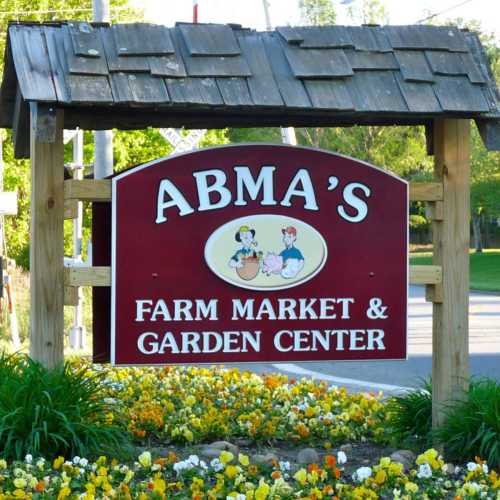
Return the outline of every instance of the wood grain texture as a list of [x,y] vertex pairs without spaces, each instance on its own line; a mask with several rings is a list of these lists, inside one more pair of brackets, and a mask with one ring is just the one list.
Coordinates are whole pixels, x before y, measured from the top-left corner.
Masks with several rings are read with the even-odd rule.
[[[64,176],[63,115],[63,110],[57,110],[55,138],[54,142],[44,143],[37,140],[36,116],[41,114],[40,109],[31,114],[31,165],[32,187],[31,194],[30,271],[30,296],[31,300],[30,317],[31,332],[30,349],[30,356],[47,367],[53,367],[63,362],[64,320],[64,285],[63,268],[64,246],[64,200],[63,196]],[[42,105],[34,104],[35,109]]]
[[414,265],[410,267],[410,272],[409,276],[411,284],[416,285],[436,284],[441,283],[442,279],[442,270],[441,266],[435,265]]
[[100,180],[86,179],[79,180],[73,179],[64,181],[64,197],[66,200],[95,201],[111,201],[111,180],[107,179],[98,179]]
[[410,182],[410,186],[409,193],[410,201],[439,201],[443,199],[443,186],[441,182]]
[[70,219],[76,219],[78,216],[78,200],[72,199],[65,199],[64,202],[64,218],[65,220]]
[[466,386],[469,372],[468,333],[469,277],[470,208],[470,120],[435,120],[434,127],[435,176],[443,185],[443,203],[444,219],[433,223],[434,264],[443,266],[442,303],[433,302],[433,367],[432,371],[433,391],[433,426],[438,427],[444,420],[443,404],[457,399]]
[[96,266],[94,267],[68,267],[64,268],[64,282],[66,286],[74,287],[81,286],[100,286],[104,287],[111,286],[111,268],[103,266],[102,267]]
[[[111,268],[105,266],[87,267],[64,268],[65,276],[65,286],[111,286]],[[421,266],[410,266],[410,283],[423,285],[428,284],[439,284],[441,281],[441,267],[433,265],[423,265]]]
[[79,289],[78,287],[70,286],[65,286],[64,289],[64,305],[67,306],[78,306],[79,302]]

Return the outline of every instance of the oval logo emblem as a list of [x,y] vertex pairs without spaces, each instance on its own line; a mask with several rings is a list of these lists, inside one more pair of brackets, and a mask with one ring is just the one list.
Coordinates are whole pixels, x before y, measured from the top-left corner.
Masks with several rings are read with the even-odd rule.
[[278,290],[294,287],[309,280],[321,271],[327,259],[327,247],[324,239],[320,233],[310,225],[295,218],[279,215],[266,214],[243,217],[228,222],[214,231],[205,244],[205,259],[209,267],[219,278],[238,287],[255,290]]

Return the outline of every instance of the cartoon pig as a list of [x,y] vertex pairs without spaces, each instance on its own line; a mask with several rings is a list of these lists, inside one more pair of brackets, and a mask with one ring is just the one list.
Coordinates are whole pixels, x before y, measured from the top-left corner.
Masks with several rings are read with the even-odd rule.
[[272,274],[280,274],[282,270],[283,266],[283,259],[281,256],[271,252],[268,252],[263,260],[262,269],[263,273],[267,274],[268,276]]

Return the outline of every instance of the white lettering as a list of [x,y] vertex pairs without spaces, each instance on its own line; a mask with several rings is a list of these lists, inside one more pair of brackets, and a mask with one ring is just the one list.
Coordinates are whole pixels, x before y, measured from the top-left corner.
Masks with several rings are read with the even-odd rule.
[[[306,169],[299,169],[292,180],[284,197],[281,203],[282,206],[291,207],[291,201],[292,196],[304,197],[304,208],[310,210],[320,210],[317,204],[313,185],[308,172]],[[302,189],[298,189],[299,183],[302,187]]]
[[348,183],[343,190],[343,196],[344,200],[348,205],[356,210],[356,215],[351,216],[346,211],[343,205],[339,205],[337,208],[339,215],[344,219],[350,222],[357,223],[365,219],[368,213],[368,208],[366,202],[354,194],[355,189],[359,189],[363,191],[366,197],[370,197],[371,193],[370,189],[365,185],[360,183]]
[[237,189],[237,196],[234,205],[239,206],[247,205],[247,202],[244,197],[244,187],[246,190],[251,200],[256,200],[261,189],[263,190],[263,196],[260,205],[275,205],[278,203],[274,200],[273,187],[273,173],[276,167],[272,166],[265,166],[261,168],[258,178],[254,180],[249,168],[245,166],[235,166],[234,169],[237,175],[236,179]]
[[[212,169],[199,172],[192,173],[196,180],[199,202],[198,210],[203,211],[212,210],[226,207],[231,202],[232,196],[230,191],[225,185],[227,178],[223,170]],[[210,193],[217,193],[219,196],[219,200],[213,203],[210,199]],[[208,177],[214,177],[214,182],[210,185],[208,185]]]
[[151,306],[153,302],[152,300],[136,300],[136,316],[135,321],[143,322],[144,320],[144,313],[147,312],[147,313],[151,312],[151,308],[146,308],[145,305],[147,305]]
[[[165,210],[170,207],[177,206],[179,210],[179,215],[184,216],[193,213],[194,209],[189,204],[182,194],[172,182],[167,179],[163,179],[160,183],[157,201],[157,211],[156,224],[167,222],[167,218],[165,215]],[[167,195],[171,198],[165,200],[165,195]]]
[[[383,342],[383,337],[384,339],[385,334],[383,330],[367,330],[368,338],[367,342],[368,346],[367,345],[367,350],[385,350],[385,346]],[[374,344],[378,344],[375,349]]]

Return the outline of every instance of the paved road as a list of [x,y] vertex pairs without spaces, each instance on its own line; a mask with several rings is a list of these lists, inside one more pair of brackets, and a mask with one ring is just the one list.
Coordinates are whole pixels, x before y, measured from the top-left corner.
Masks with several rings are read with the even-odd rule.
[[[419,384],[419,380],[430,375],[432,364],[431,354],[432,350],[432,304],[425,302],[425,292],[423,287],[411,286],[409,304],[409,359],[404,361],[348,362],[328,362],[285,364],[261,364],[240,366],[258,372],[281,371],[292,376],[311,376],[338,385],[343,385],[352,390],[382,390],[387,393],[394,393]],[[500,379],[500,295],[494,294],[472,292],[470,296],[470,330],[471,374],[478,376],[488,376]]]

